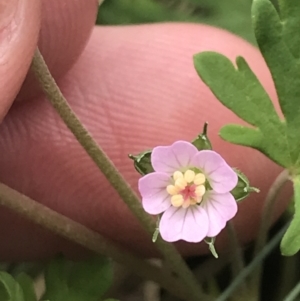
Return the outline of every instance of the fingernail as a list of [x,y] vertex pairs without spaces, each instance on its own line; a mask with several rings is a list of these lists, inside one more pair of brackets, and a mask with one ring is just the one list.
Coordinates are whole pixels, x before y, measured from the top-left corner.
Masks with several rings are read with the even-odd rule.
[[10,24],[14,18],[15,13],[16,14],[19,1],[20,0],[0,0],[0,37],[1,39],[1,34]]

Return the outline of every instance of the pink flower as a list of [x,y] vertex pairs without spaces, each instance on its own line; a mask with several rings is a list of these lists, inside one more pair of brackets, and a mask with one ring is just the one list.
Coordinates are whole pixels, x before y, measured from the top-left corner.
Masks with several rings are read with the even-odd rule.
[[142,177],[139,181],[139,190],[142,196],[142,203],[146,212],[155,215],[163,213],[160,221],[159,228],[162,238],[167,241],[173,242],[181,239],[190,242],[200,242],[206,237],[216,237],[225,226],[227,221],[233,218],[237,211],[237,205],[235,200],[230,191],[236,186],[238,179],[236,174],[220,155],[213,151],[209,150],[198,151],[194,145],[185,141],[178,141],[170,146],[159,146],[153,149],[151,160],[154,171]]

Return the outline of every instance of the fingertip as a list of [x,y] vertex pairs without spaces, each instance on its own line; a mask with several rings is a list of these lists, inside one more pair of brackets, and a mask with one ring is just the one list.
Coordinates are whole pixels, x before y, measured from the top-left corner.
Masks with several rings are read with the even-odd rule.
[[[84,49],[95,24],[98,8],[98,0],[77,0],[79,1],[69,0],[64,1],[58,0],[52,0],[50,1],[43,1],[42,10],[42,17],[41,28],[38,45],[41,52],[53,77],[57,80],[59,79],[70,70]],[[41,91],[33,75],[29,73],[17,98],[18,101],[28,99],[38,95]]]
[[3,119],[14,100],[28,71],[37,43],[40,25],[40,20],[41,4],[39,0],[0,0],[0,8],[5,7],[5,9],[1,11],[0,18],[0,72],[0,89],[1,93],[0,104],[0,122]]

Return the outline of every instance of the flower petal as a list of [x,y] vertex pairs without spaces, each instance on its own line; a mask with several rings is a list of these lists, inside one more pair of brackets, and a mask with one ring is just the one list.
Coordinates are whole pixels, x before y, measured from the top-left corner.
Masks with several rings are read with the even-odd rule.
[[170,176],[165,173],[155,172],[152,173],[148,174],[141,178],[140,177],[138,186],[142,199],[142,203],[144,210],[150,214],[158,214],[163,212],[171,206],[171,197],[168,193],[166,189],[167,185],[170,184]]
[[191,159],[193,158],[198,151],[196,147],[190,143],[185,141],[177,141],[170,146],[159,146],[154,148],[152,152],[151,158],[151,162],[153,167],[155,171],[159,172],[163,172],[167,173],[171,175],[174,172],[184,167],[190,166]]
[[199,206],[192,206],[186,209],[182,208],[176,208],[172,206],[166,210],[162,217],[159,225],[160,233],[163,239],[169,242],[177,241],[182,239],[189,242],[199,242],[203,240],[207,235],[208,228],[209,224],[208,218],[205,210]]
[[199,168],[203,171],[209,182],[213,190],[219,193],[223,193],[231,191],[237,184],[238,178],[234,171],[219,154],[213,151],[208,150],[204,150],[197,153],[193,158],[191,164]]
[[214,192],[209,192],[205,197],[201,205],[207,213],[209,221],[209,227],[207,235],[211,237],[218,235],[225,226],[227,221],[231,219],[236,215],[238,207],[236,202],[234,198],[231,193],[227,193],[221,194]]

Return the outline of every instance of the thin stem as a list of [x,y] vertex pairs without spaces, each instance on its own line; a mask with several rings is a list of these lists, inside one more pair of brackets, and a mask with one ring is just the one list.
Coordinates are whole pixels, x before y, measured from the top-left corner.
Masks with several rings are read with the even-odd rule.
[[[94,140],[90,134],[77,117],[68,104],[52,76],[39,50],[37,49],[32,62],[32,68],[44,91],[47,97],[59,115],[78,141],[105,176],[146,230],[151,236],[155,230],[155,222],[143,209],[137,196],[98,144]],[[155,244],[164,256],[165,260],[172,269],[186,286],[187,299],[198,301],[201,296],[204,301],[205,297],[202,293],[201,288],[191,271],[172,244],[169,244],[159,238]]]
[[245,264],[242,251],[237,236],[233,223],[230,220],[227,224],[227,228],[231,249],[231,254],[233,262],[232,263],[232,267],[233,275],[234,277],[238,275],[245,266]]
[[299,296],[300,292],[300,281],[293,289],[285,298],[284,301],[295,301],[298,296]]
[[25,218],[51,231],[96,253],[108,256],[115,260],[115,261],[125,265],[138,275],[146,279],[152,280],[158,283],[173,294],[182,298],[186,295],[183,286],[178,283],[177,279],[170,277],[169,273],[123,250],[117,249],[113,244],[109,243],[99,234],[78,223],[35,201],[24,195],[1,183],[0,184],[0,205],[6,207]]
[[[258,266],[262,264],[262,262],[280,241],[283,235],[287,229],[289,225],[289,223],[287,223],[270,241],[259,253],[252,261],[249,265],[244,268],[239,275],[235,278],[231,284],[216,300],[217,301],[227,301],[232,294],[245,280],[257,267]],[[252,299],[255,300],[259,300],[257,299]],[[249,298],[246,300],[250,300]]]
[[[278,194],[282,187],[289,179],[289,174],[288,170],[283,170],[277,177],[269,190],[266,198],[264,204],[259,232],[255,245],[253,258],[257,255],[265,245],[267,240],[268,231],[270,227],[273,215],[274,207]],[[259,292],[261,275],[262,270],[262,266],[259,266],[254,272],[250,280],[250,286],[252,292]]]
[[289,257],[283,257],[280,264],[280,269],[279,273],[280,277],[280,284],[277,288],[275,292],[275,297],[274,301],[282,301],[287,292],[291,291],[291,290],[296,282],[298,281],[299,277],[299,257],[297,256],[293,256]]
[[[245,261],[244,263],[243,253],[240,246],[234,226],[231,220],[227,224],[227,230],[229,238],[231,249],[231,267],[233,279],[237,277],[245,267]],[[242,283],[240,287],[241,290],[239,292],[237,301],[238,300],[244,300],[247,294],[247,288],[246,283]]]

